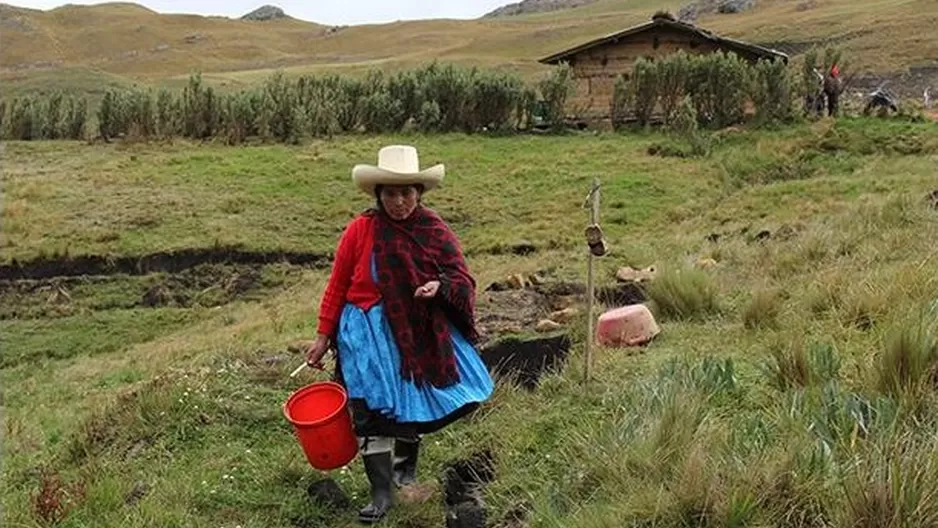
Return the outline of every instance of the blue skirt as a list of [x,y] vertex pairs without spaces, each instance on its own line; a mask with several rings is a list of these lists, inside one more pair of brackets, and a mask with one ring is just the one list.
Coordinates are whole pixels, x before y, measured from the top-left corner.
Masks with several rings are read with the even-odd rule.
[[450,328],[459,382],[443,388],[434,387],[428,383],[419,388],[411,381],[405,380],[401,374],[401,356],[381,302],[367,311],[348,303],[341,314],[337,335],[337,344],[341,377],[351,399],[363,401],[368,410],[396,423],[419,423],[438,422],[470,406],[484,402],[492,395],[494,384],[486,366],[475,349],[452,324]]

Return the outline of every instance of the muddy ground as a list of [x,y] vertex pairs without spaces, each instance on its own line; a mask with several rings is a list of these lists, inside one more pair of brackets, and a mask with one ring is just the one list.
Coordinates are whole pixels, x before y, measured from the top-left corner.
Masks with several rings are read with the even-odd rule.
[[57,276],[36,279],[0,280],[0,320],[65,317],[83,312],[139,308],[175,307],[179,308],[220,306],[238,300],[260,300],[273,291],[284,287],[298,278],[301,268],[287,264],[268,265],[228,264],[201,264],[175,273],[159,272],[143,275],[128,275],[121,273],[102,275]]

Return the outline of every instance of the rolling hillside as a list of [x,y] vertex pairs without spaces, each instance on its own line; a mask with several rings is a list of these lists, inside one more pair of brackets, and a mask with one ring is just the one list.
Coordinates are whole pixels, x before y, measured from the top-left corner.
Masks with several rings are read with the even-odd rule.
[[[537,59],[576,43],[646,20],[656,9],[678,10],[682,2],[646,0],[601,0],[572,9],[468,21],[434,20],[345,27],[330,27],[290,18],[259,22],[219,17],[159,14],[137,5],[124,3],[63,7],[44,12],[0,5],[0,78],[7,93],[46,87],[73,87],[90,92],[120,82],[177,83],[199,68],[211,83],[236,86],[258,81],[277,68],[292,73],[327,71],[361,72],[373,67],[395,69],[438,59],[490,67],[506,67],[530,76],[543,70]],[[933,0],[761,0],[752,11],[733,15],[706,15],[698,19],[698,24],[721,34],[769,45],[796,55],[814,44],[836,43],[846,48],[853,64],[863,72],[876,76],[900,74],[916,67],[918,73],[933,74],[938,55],[934,34],[938,19]]]

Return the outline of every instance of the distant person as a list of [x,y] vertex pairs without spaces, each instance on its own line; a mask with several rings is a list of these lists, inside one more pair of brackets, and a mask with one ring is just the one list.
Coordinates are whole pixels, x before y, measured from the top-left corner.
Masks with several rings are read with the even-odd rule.
[[437,187],[445,174],[441,164],[420,171],[417,150],[410,146],[390,146],[380,149],[377,166],[356,165],[351,172],[355,185],[377,200],[376,206],[350,221],[338,243],[332,272],[320,304],[318,337],[308,351],[308,364],[317,367],[332,344],[337,348],[336,380],[348,390],[354,426],[371,490],[371,503],[361,510],[358,520],[369,525],[383,518],[393,503],[393,487],[414,483],[421,435],[439,430],[476,409],[493,392],[493,380],[472,343],[477,337],[474,318],[475,281],[466,265],[458,238],[436,213],[421,203],[423,194]]
[[840,76],[840,71],[837,64],[833,64],[824,83],[824,90],[828,106],[828,116],[835,116],[838,114],[839,104],[839,98],[844,88],[842,80]]

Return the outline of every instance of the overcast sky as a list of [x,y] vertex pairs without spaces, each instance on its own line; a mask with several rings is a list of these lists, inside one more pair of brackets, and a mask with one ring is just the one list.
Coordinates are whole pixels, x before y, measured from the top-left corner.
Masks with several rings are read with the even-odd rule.
[[[398,20],[406,20],[432,18],[474,18],[514,0],[279,0],[130,0],[161,13],[184,13],[238,17],[266,3],[279,6],[289,15],[300,19],[333,25],[392,22]],[[68,2],[53,0],[5,0],[8,4],[39,9],[49,9],[66,4],[94,4],[102,2],[75,0]]]

